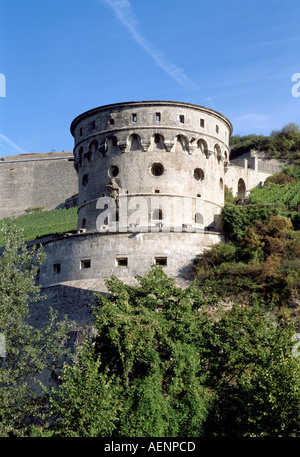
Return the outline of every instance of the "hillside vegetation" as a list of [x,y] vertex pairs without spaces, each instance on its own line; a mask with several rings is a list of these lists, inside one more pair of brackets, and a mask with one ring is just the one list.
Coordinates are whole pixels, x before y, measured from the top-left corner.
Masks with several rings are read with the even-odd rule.
[[[200,284],[204,287],[208,287],[221,298],[236,296],[250,302],[256,301],[269,306],[284,308],[300,296],[300,216],[298,205],[300,201],[300,182],[299,178],[300,166],[294,165],[268,178],[261,190],[257,188],[252,190],[246,204],[242,205],[235,199],[229,189],[226,190],[226,201],[221,214],[222,218],[223,229],[227,242],[223,244],[214,246],[211,250],[206,251],[198,263],[197,273]],[[300,317],[300,307],[297,311]]]
[[236,135],[231,137],[230,143],[231,147],[231,158],[236,157],[253,149],[261,151],[272,157],[300,164],[300,133],[298,125],[294,123],[288,123],[280,131],[276,130],[271,132],[270,136],[258,135],[252,134],[244,136]]
[[[67,232],[75,231],[77,226],[77,208],[72,208],[68,209],[64,209],[45,211],[39,209],[33,210],[29,210],[28,214],[21,215],[15,218],[15,223],[17,228],[22,228],[24,231],[24,237],[25,241],[30,241],[43,236],[61,234]],[[8,220],[7,218],[0,220],[0,246],[4,246],[4,240],[2,228]]]

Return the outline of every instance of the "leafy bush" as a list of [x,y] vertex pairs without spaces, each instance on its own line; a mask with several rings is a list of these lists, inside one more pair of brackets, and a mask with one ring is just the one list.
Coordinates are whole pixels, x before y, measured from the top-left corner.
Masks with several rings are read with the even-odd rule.
[[215,304],[215,298],[205,299],[195,284],[183,290],[175,286],[174,280],[166,276],[161,267],[154,266],[144,278],[138,277],[138,286],[130,286],[113,277],[107,281],[109,296],[98,295],[99,303],[94,312],[97,334],[94,341],[87,342],[80,350],[73,366],[66,367],[61,387],[51,391],[49,399],[52,413],[52,427],[47,427],[39,434],[46,436],[176,437],[220,437],[245,436],[291,437],[299,435],[300,417],[300,360],[292,355],[294,326],[283,314],[281,320],[272,317],[261,306],[245,307],[234,305],[229,311],[219,310],[212,312],[209,304]]

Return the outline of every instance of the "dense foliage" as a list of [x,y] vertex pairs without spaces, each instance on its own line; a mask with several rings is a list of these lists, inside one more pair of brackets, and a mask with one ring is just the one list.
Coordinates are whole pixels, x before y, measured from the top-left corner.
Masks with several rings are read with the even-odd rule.
[[52,427],[36,430],[36,434],[51,436],[172,437],[189,436],[297,436],[300,423],[300,370],[299,359],[293,355],[293,336],[295,329],[288,319],[276,320],[259,306],[244,308],[235,304],[231,310],[213,310],[215,297],[205,298],[195,284],[184,290],[176,287],[174,280],[167,277],[161,267],[153,267],[144,278],[139,278],[138,286],[130,286],[113,277],[108,282],[110,296],[99,296],[99,303],[95,310],[96,338],[81,347],[74,365],[66,366],[62,384],[60,388],[51,392],[49,396],[52,418]]
[[46,368],[53,368],[65,352],[63,346],[70,324],[64,321],[56,323],[56,315],[50,310],[48,326],[39,330],[28,323],[29,311],[29,302],[34,303],[41,299],[39,287],[35,283],[36,274],[43,257],[41,253],[34,250],[28,252],[24,244],[22,232],[13,225],[9,224],[3,228],[6,245],[4,252],[0,259],[0,332],[5,338],[5,351],[0,353],[0,436],[20,436],[28,434],[32,423],[37,421],[41,411],[41,404],[36,394],[36,376]]
[[300,217],[298,206],[300,199],[300,165],[292,165],[282,170],[282,172],[271,176],[266,180],[263,187],[252,189],[245,205],[239,205],[228,188],[226,189],[224,206],[221,213],[223,230],[227,243],[215,246],[210,250],[206,251],[198,262],[197,272],[200,283],[204,286],[210,286],[219,297],[224,297],[238,294],[240,298],[248,299],[252,297],[271,305],[286,306],[290,300],[298,297],[300,290]]
[[[36,238],[48,235],[60,234],[76,230],[77,224],[77,208],[71,208],[69,209],[65,209],[42,211],[42,209],[38,209],[29,211],[28,214],[21,215],[15,218],[15,226],[23,230],[23,232],[25,241],[35,240]],[[0,229],[10,221],[7,218],[0,220]],[[0,246],[4,246],[5,242],[2,231],[0,230]]]
[[231,157],[235,157],[247,152],[251,149],[262,151],[275,158],[296,162],[294,163],[300,163],[300,134],[299,127],[293,123],[288,123],[280,130],[271,132],[270,136],[258,135],[252,134],[244,136],[236,135],[231,137],[230,143],[231,145]]

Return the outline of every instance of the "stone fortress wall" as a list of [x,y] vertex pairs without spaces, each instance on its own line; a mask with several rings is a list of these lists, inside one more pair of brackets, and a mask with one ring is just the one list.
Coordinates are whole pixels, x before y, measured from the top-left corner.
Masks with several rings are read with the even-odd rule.
[[73,166],[73,156],[72,152],[62,152],[58,153],[46,153],[24,154],[0,158],[0,219],[7,217],[16,216],[25,213],[27,209],[41,207],[48,210],[72,204],[72,198],[78,191],[78,178]]

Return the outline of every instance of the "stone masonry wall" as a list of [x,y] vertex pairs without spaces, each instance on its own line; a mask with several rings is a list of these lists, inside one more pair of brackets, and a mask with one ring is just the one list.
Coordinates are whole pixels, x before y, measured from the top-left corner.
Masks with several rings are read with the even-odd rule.
[[62,153],[25,154],[1,158],[0,163],[0,218],[9,217],[13,215],[19,215],[25,212],[29,208],[43,207],[48,210],[53,209],[65,204],[65,201],[78,192],[78,182],[77,175],[73,165],[73,154],[69,152],[60,152]]

